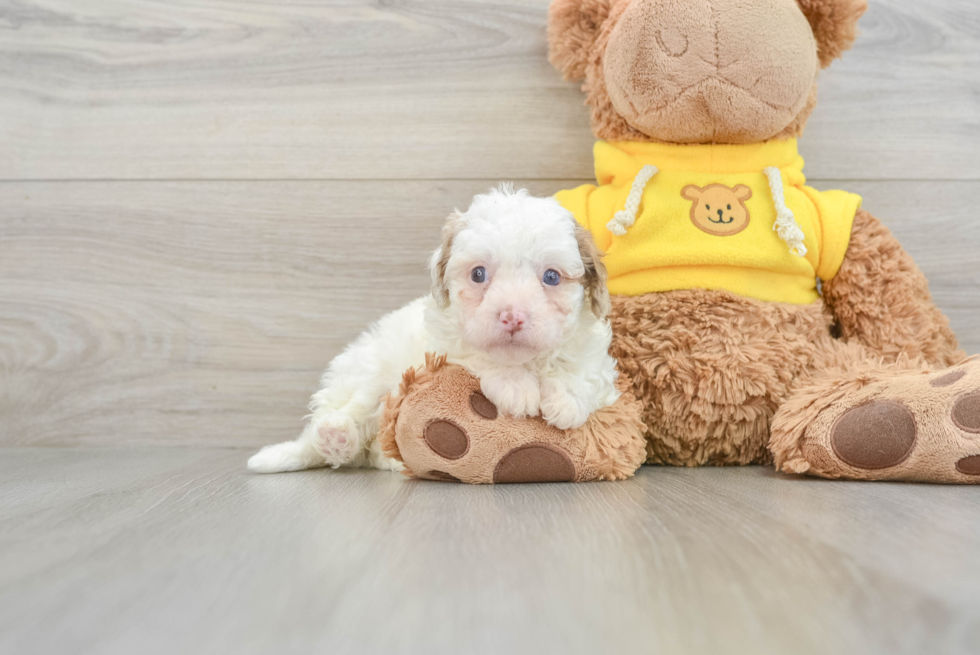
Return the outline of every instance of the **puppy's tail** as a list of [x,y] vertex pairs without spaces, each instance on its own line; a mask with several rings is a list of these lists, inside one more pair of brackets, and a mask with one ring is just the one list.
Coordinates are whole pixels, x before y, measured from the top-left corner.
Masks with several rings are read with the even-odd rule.
[[317,451],[312,441],[302,438],[293,441],[289,441],[264,447],[248,460],[248,469],[257,473],[273,473],[302,470],[311,468],[322,467],[326,465],[324,458]]

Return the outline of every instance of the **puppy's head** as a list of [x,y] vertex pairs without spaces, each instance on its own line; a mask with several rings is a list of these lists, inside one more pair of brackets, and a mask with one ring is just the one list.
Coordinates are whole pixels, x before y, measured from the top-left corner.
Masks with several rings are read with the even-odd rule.
[[475,198],[466,213],[454,213],[445,224],[441,247],[432,255],[431,266],[434,297],[457,327],[464,343],[509,363],[523,363],[558,349],[590,313],[601,320],[608,314],[610,302],[605,283],[606,273],[590,234],[576,224],[573,216],[554,199],[531,197],[526,190],[515,191],[505,186]]

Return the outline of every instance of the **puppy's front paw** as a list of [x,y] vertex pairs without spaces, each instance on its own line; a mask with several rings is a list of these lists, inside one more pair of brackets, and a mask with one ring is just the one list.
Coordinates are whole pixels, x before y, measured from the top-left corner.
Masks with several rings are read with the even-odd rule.
[[558,383],[550,382],[543,382],[542,388],[541,415],[551,425],[563,430],[577,428],[584,424],[589,416],[590,412],[579,399]]
[[540,390],[536,379],[524,370],[517,373],[489,375],[481,379],[481,389],[484,395],[504,414],[518,418],[529,416],[538,416],[540,409]]

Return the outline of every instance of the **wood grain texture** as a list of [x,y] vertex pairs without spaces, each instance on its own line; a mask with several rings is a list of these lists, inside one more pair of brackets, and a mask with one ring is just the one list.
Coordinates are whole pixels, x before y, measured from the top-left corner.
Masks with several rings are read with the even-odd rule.
[[685,470],[645,467],[632,482],[478,487],[406,480],[394,473],[340,470],[268,476],[246,474],[243,450],[121,449],[4,449],[0,474],[0,652],[37,654],[192,653],[631,653],[889,653],[974,653],[980,620],[980,496],[958,487],[848,483],[786,478],[763,468]]
[[[545,59],[546,0],[498,0],[377,2],[369,0],[282,1],[60,0],[0,0],[0,179],[304,179],[585,178],[591,173],[589,117],[577,85],[563,82]],[[813,179],[980,179],[980,111],[980,10],[974,0],[872,0],[856,48],[821,77],[821,102],[802,147]]]
[[[465,207],[472,195],[491,186],[491,182],[264,182],[0,183],[0,444],[74,445],[139,444],[254,446],[294,437],[325,364],[369,322],[428,290],[427,253],[437,246],[440,224],[453,207]],[[971,208],[980,205],[980,182],[841,182],[819,184],[824,188],[841,186],[865,195],[865,206],[891,227],[931,278],[933,292],[969,351],[980,352],[978,237]],[[552,193],[574,181],[537,181],[529,185],[535,193]]]
[[[529,180],[532,192],[546,194],[592,177],[591,137],[581,91],[560,79],[545,60],[545,0],[0,0],[0,653],[475,653],[972,653],[980,642],[980,499],[972,489],[791,479],[766,469],[644,469],[628,483],[480,488],[410,481],[379,471],[318,471],[262,478],[244,472],[248,449],[295,436],[323,366],[368,322],[427,290],[426,257],[448,212],[501,179]],[[980,272],[975,213],[980,194],[980,9],[974,0],[872,0],[857,47],[821,77],[821,102],[801,146],[816,187],[855,190],[897,235],[931,278],[933,293],[969,351],[980,352]]]

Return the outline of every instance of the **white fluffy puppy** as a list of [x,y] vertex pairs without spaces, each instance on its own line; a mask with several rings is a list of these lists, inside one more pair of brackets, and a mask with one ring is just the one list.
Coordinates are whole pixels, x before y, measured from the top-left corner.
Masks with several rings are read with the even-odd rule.
[[298,439],[263,448],[247,462],[251,471],[278,472],[325,466],[370,466],[395,470],[401,466],[383,455],[375,439],[385,395],[397,390],[405,370],[424,363],[425,352],[443,353],[479,378],[484,395],[501,411],[512,416],[540,416],[562,430],[582,425],[593,411],[611,404],[617,399],[615,362],[608,354],[612,332],[606,317],[610,307],[604,269],[590,235],[552,198],[537,198],[504,186],[476,197],[465,213],[454,212],[443,229],[442,245],[431,257],[432,293],[382,318],[331,362],[311,403],[312,417]]

